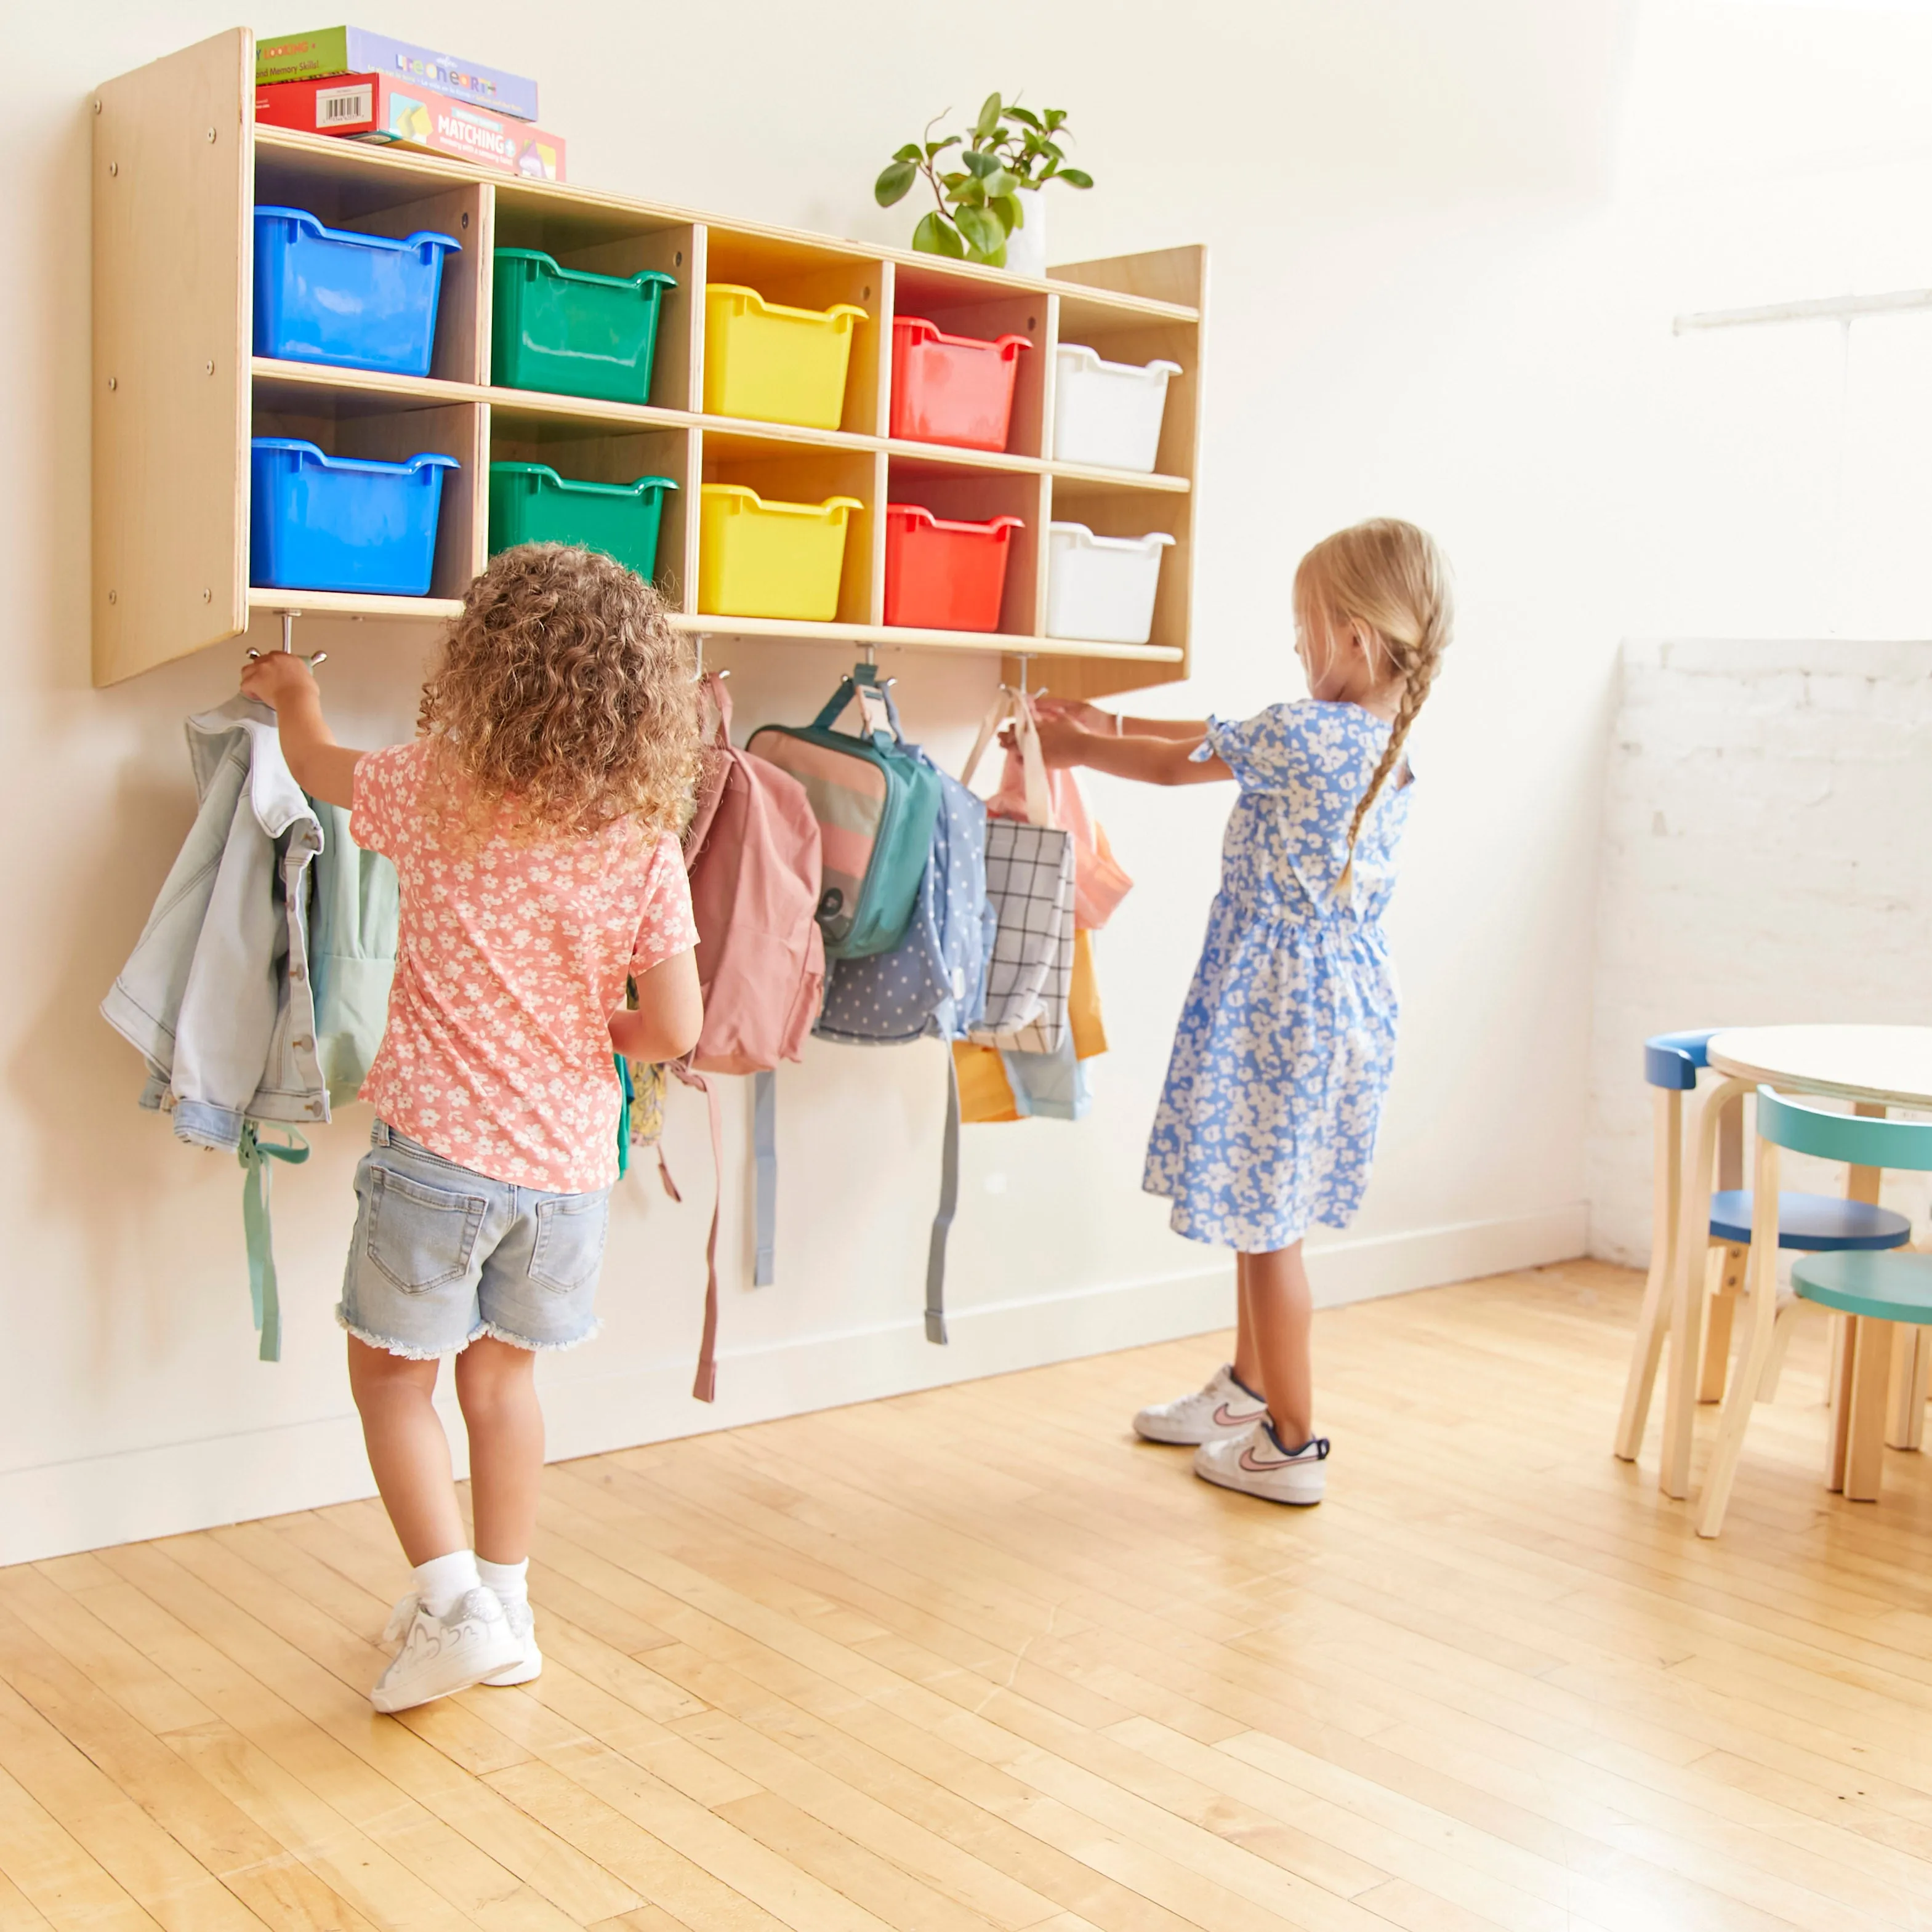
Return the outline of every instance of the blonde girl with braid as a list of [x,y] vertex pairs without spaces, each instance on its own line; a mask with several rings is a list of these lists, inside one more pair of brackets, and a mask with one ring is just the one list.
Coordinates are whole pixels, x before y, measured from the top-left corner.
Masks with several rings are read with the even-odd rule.
[[1315,1432],[1310,1356],[1311,1300],[1301,1244],[1312,1226],[1345,1227],[1357,1210],[1368,1179],[1396,1042],[1398,994],[1382,924],[1413,788],[1405,746],[1450,639],[1451,604],[1446,565],[1431,538],[1411,524],[1380,518],[1336,532],[1306,554],[1294,579],[1296,645],[1311,695],[1241,721],[1173,722],[1116,717],[1084,704],[1045,705],[1041,736],[1047,759],[1163,786],[1231,779],[1240,788],[1225,836],[1220,890],[1182,1016],[1146,1159],[1144,1187],[1168,1199],[1178,1233],[1235,1250],[1240,1308],[1235,1354],[1199,1392],[1140,1412],[1133,1426],[1144,1438],[1195,1447],[1194,1473],[1209,1481],[1276,1502],[1307,1506],[1322,1499],[1330,1442]]

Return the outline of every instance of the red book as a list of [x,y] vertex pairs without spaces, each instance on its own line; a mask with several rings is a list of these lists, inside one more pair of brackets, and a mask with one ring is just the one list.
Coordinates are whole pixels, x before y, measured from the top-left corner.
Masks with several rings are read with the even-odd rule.
[[564,141],[521,120],[374,74],[284,82],[257,86],[255,116],[259,122],[296,130],[405,145],[469,160],[500,174],[562,182],[566,178]]

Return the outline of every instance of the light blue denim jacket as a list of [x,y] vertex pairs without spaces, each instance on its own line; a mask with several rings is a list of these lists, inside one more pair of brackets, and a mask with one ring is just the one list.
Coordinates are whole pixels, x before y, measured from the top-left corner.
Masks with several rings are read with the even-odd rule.
[[[346,813],[310,803],[287,769],[270,710],[241,697],[187,722],[187,739],[200,808],[134,950],[102,1006],[103,1014],[146,1058],[150,1073],[141,1104],[171,1108],[176,1134],[190,1144],[234,1150],[244,1120],[303,1124],[328,1120],[331,1102],[351,1097],[380,1038],[395,950],[395,887],[393,868],[348,840]],[[328,843],[338,863],[317,868],[318,923],[326,927],[326,949],[312,962],[309,925],[310,869]]]

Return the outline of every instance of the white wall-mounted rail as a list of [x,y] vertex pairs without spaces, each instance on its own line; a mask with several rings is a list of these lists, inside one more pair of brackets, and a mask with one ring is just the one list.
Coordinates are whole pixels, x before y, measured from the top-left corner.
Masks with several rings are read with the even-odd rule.
[[1672,320],[1672,334],[1681,334],[1694,331],[1815,320],[1850,321],[1863,316],[1932,309],[1932,289],[1913,289],[1866,295],[1851,295],[1679,314]]

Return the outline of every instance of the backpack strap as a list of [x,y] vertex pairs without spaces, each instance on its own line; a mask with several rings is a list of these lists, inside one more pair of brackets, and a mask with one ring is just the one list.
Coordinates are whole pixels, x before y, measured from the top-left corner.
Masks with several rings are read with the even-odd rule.
[[[878,684],[870,665],[861,665],[844,680],[809,729],[832,732],[839,718],[855,701],[860,704],[865,728],[859,734],[842,734],[883,751],[897,749],[902,740],[894,706],[888,694]],[[882,712],[890,722],[890,729],[878,722]]]
[[1012,701],[1010,691],[1004,685],[1000,687],[984,719],[971,753],[960,774],[961,782],[970,787],[973,777],[1000,725],[1012,714]]
[[257,1122],[244,1120],[238,1148],[238,1162],[244,1172],[243,1218],[254,1327],[261,1336],[258,1359],[269,1362],[280,1360],[280,1342],[278,1279],[273,1254],[271,1202],[272,1160],[299,1166],[309,1158],[309,1143],[292,1128],[282,1130],[288,1137],[284,1142],[261,1141]]
[[928,1342],[944,1346],[948,1341],[944,1312],[944,1292],[946,1248],[958,1204],[961,1110],[956,1059],[949,1046],[946,1054],[948,1071],[947,1109],[943,1144],[941,1185],[939,1205],[932,1224],[927,1270],[925,1321]]
[[776,1142],[776,1075],[774,1070],[764,1069],[753,1076],[753,1140],[754,1158],[754,1251],[753,1286],[770,1286],[775,1279],[775,1249],[777,1160]]
[[[718,1311],[716,1250],[722,1209],[722,1124],[718,1096],[704,1076],[692,1072],[682,1062],[674,1062],[670,1068],[681,1082],[703,1092],[706,1097],[714,1160],[715,1184],[714,1208],[706,1246],[707,1281],[699,1356],[692,1390],[694,1399],[709,1402],[715,1399],[716,1338]],[[670,1184],[668,1172],[660,1168],[668,1189]]]

